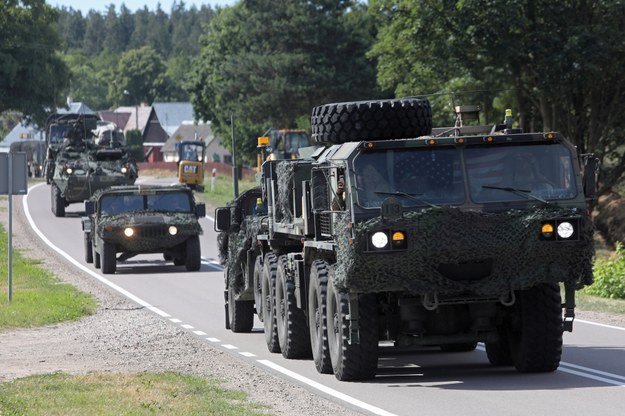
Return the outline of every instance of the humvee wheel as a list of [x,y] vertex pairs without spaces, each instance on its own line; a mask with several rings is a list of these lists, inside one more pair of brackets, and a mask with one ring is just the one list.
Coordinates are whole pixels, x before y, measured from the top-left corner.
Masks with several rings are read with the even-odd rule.
[[198,271],[201,266],[201,253],[199,237],[197,236],[193,236],[186,240],[185,259],[184,263],[187,271]]
[[85,262],[87,263],[93,263],[93,251],[90,233],[84,233],[84,240]]
[[477,342],[469,342],[465,343],[446,344],[440,345],[441,352],[470,352],[475,350],[477,346]]
[[378,354],[378,322],[377,305],[374,297],[370,295],[360,295],[358,302],[359,324],[359,343],[350,342],[350,328],[348,295],[338,291],[331,280],[328,286],[327,311],[327,332],[331,360],[335,377],[341,381],[354,381],[374,378],[377,370]]
[[65,217],[65,203],[58,186],[52,183],[51,188],[51,209],[53,214],[57,217]]
[[258,255],[255,260],[253,280],[254,288],[254,293],[255,305],[256,313],[260,321],[263,322],[263,313],[262,290],[261,281],[263,265],[262,264],[262,256]]
[[227,318],[229,321],[227,327],[236,333],[250,332],[253,328],[254,308],[254,302],[250,300],[248,301],[239,301],[235,300],[235,297],[232,283],[228,283],[228,301]]
[[303,310],[297,307],[295,293],[295,285],[293,280],[288,279],[286,268],[287,257],[284,255],[279,258],[276,272],[275,305],[276,323],[280,348],[283,356],[288,359],[308,358],[311,353],[309,334],[306,324],[306,316]]
[[551,372],[557,369],[560,362],[562,350],[562,315],[560,289],[558,284],[542,284],[527,290],[521,291],[518,297],[508,334],[514,367],[520,372]]
[[327,374],[332,374],[332,365],[330,357],[327,334],[327,326],[326,321],[328,270],[330,266],[325,262],[321,260],[316,260],[312,265],[310,276],[308,299],[308,314],[310,337],[313,360],[318,373]]
[[261,280],[261,289],[264,321],[263,319],[265,338],[269,352],[276,353],[280,352],[280,348],[277,331],[274,299],[277,263],[275,254],[270,253],[265,256]]
[[364,140],[388,140],[423,136],[431,134],[432,126],[431,104],[426,100],[415,98],[402,98],[404,99],[337,103],[324,105],[313,108],[311,120],[312,136],[317,143],[339,143]]
[[100,254],[93,245],[92,247],[93,255],[93,263],[95,268],[98,269],[101,267],[101,259]]
[[485,342],[485,348],[489,362],[495,366],[510,366],[514,364],[513,361],[507,334],[506,328],[498,326],[497,331],[499,335],[499,342]]
[[114,274],[116,270],[116,256],[115,245],[108,243],[104,242],[102,247],[101,260],[101,269],[103,274]]

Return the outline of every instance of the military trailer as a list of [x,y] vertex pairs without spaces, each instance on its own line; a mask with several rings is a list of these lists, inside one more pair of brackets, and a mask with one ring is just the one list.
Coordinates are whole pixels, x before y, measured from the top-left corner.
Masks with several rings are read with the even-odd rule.
[[434,346],[446,352],[471,351],[484,342],[489,362],[497,366],[513,366],[520,372],[552,372],[559,367],[564,331],[572,331],[576,290],[592,283],[593,227],[586,204],[596,193],[597,159],[592,155],[578,155],[574,146],[558,132],[527,133],[512,127],[510,116],[505,123],[487,126],[465,126],[462,117],[467,108],[457,107],[457,125],[446,129],[432,129],[431,110],[428,100],[408,99],[329,104],[314,108],[312,115],[312,137],[319,143],[328,144],[309,160],[268,161],[262,165],[260,186],[215,212],[221,259],[225,265],[226,324],[235,332],[251,331],[255,312],[263,323],[268,349],[290,358],[312,357],[317,370],[345,381],[369,379],[376,375],[380,348],[410,349]]
[[199,236],[203,233],[198,219],[205,216],[205,204],[196,203],[191,189],[185,186],[132,185],[134,186],[115,186],[98,192],[89,200],[85,202],[86,216],[82,218],[82,227],[84,234],[85,262],[92,263],[105,274],[115,274],[118,261],[125,261],[139,254],[152,253],[162,253],[166,261],[172,261],[175,266],[184,266],[189,271],[198,271],[201,266],[201,252]]
[[123,146],[123,141],[119,140],[120,133],[102,124],[98,125],[98,119],[96,115],[64,114],[48,119],[48,146],[45,172],[46,180],[51,186],[51,212],[58,217],[65,217],[65,208],[72,203],[82,202],[88,199],[98,190],[117,185],[133,185],[138,175],[138,170],[134,160]]

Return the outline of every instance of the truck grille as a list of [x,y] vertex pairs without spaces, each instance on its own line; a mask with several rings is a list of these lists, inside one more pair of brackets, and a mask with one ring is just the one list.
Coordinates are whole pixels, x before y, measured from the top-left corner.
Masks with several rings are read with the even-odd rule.
[[163,225],[154,225],[150,226],[143,226],[138,229],[138,236],[145,238],[155,238],[164,237],[168,236],[167,227]]

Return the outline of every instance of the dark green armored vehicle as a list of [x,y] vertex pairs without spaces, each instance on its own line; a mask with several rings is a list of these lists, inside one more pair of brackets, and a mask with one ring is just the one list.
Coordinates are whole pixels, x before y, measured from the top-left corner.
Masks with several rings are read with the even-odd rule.
[[116,186],[98,192],[89,200],[84,203],[86,216],[82,218],[82,226],[84,234],[85,262],[92,263],[105,274],[115,273],[118,261],[125,261],[139,254],[152,253],[162,253],[165,259],[177,265],[184,265],[188,271],[198,271],[201,265],[201,253],[199,236],[203,232],[198,220],[205,216],[205,204],[195,202],[191,189],[184,186],[136,186]]
[[[103,124],[113,124],[100,122],[95,115],[62,114],[53,119],[49,127],[49,141],[45,172],[46,180],[51,186],[51,212],[58,217],[65,217],[65,208],[72,203],[82,202],[88,199],[98,190],[117,185],[133,185],[138,175],[138,170],[134,160],[123,146],[123,136],[114,129],[115,135]],[[100,140],[105,137],[109,140]]]
[[313,139],[328,146],[308,159],[267,161],[262,165],[260,188],[242,195],[229,206],[215,210],[215,227],[220,233],[220,257],[225,265],[227,325],[235,332],[251,331],[254,311],[263,322],[268,349],[290,358],[312,357],[318,372],[333,373],[340,380],[372,379],[377,373],[379,351],[434,346],[448,352],[470,351],[483,341],[490,364],[515,367],[519,372],[549,372],[559,368],[564,332],[573,330],[575,291],[592,283],[593,227],[586,203],[596,195],[597,160],[593,155],[580,155],[570,141],[557,132],[527,133],[512,127],[510,116],[501,124],[485,126],[463,124],[478,108],[466,106],[456,107],[456,126],[432,129],[430,102],[418,98],[405,99],[329,104],[314,108],[311,121]]

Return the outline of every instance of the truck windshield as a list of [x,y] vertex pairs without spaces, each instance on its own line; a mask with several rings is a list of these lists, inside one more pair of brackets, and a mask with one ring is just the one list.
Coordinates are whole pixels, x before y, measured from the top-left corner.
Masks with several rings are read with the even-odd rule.
[[386,198],[393,196],[399,199],[404,206],[422,206],[460,204],[465,200],[463,180],[460,158],[460,153],[454,146],[445,148],[418,148],[396,149],[378,152],[363,152],[354,161],[354,169],[356,178],[357,198],[359,204],[364,207],[379,207]]
[[472,200],[479,203],[507,201],[516,201],[528,199],[527,194],[547,200],[571,199],[576,196],[576,188],[575,177],[570,153],[566,147],[560,144],[533,144],[514,146],[509,145],[493,147],[479,146],[465,148],[464,154]]
[[159,193],[148,195],[131,195],[115,194],[102,197],[100,203],[100,212],[104,215],[116,215],[128,212],[142,211],[146,209],[157,211],[191,213],[191,201],[188,193],[184,192],[168,192],[166,193]]

